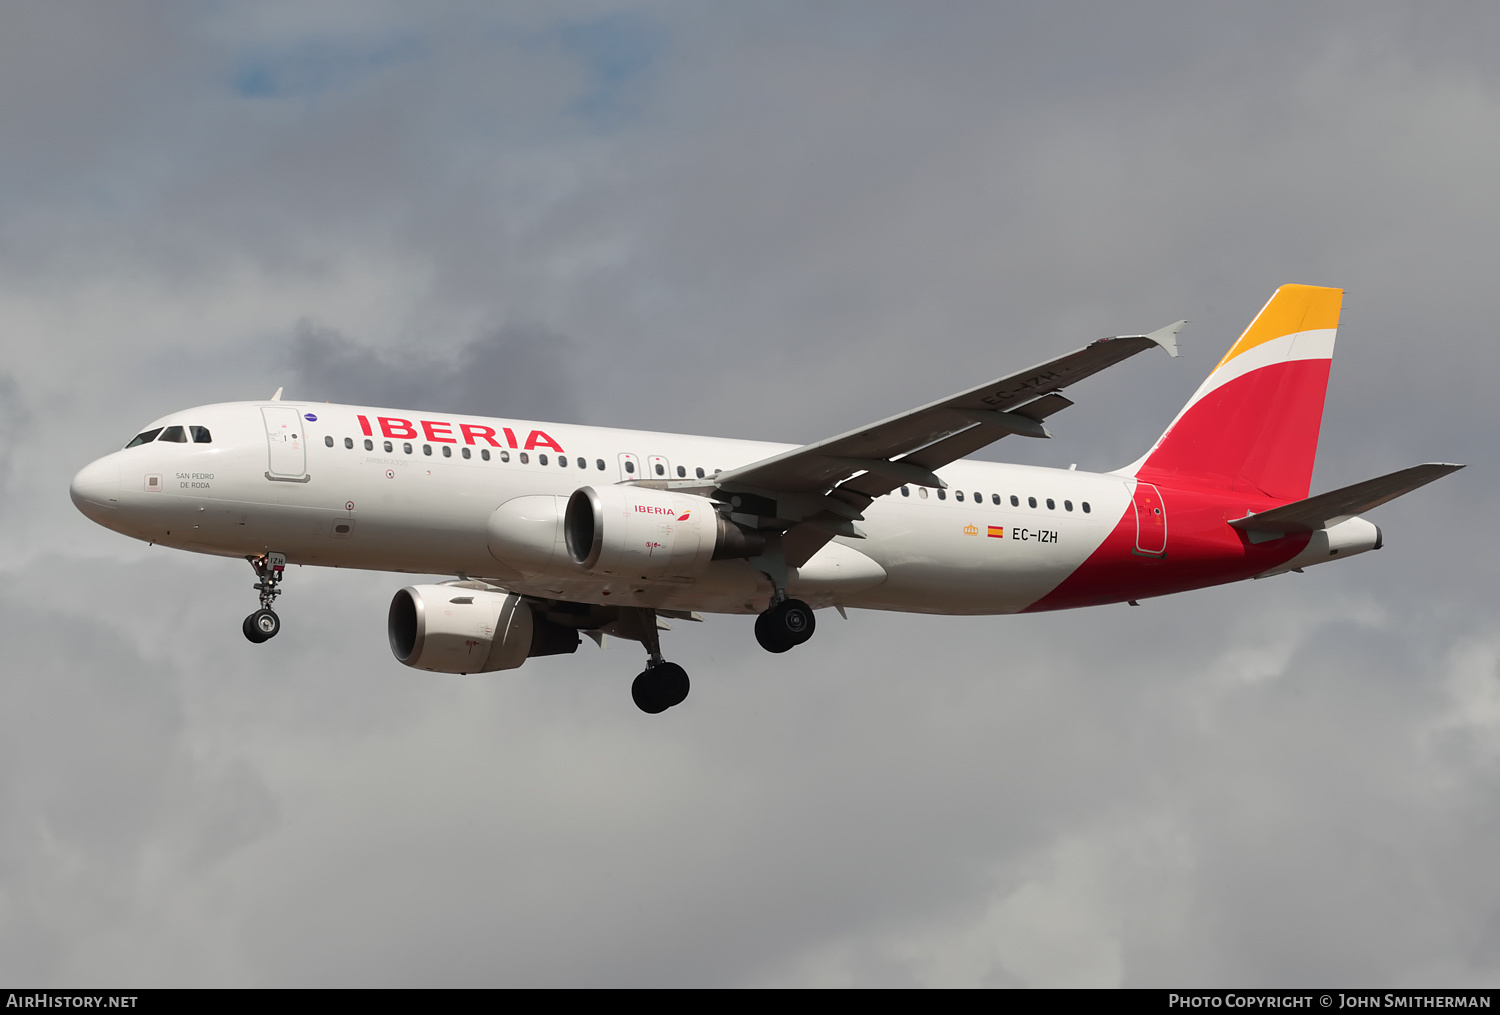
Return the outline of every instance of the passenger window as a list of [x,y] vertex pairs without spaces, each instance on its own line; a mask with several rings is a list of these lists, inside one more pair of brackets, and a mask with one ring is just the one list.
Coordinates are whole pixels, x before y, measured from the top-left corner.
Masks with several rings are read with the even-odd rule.
[[909,487],[905,486],[900,488],[901,495],[904,497],[910,497],[910,492]]
[[500,462],[507,463],[511,460],[507,450],[501,450],[499,453]]
[[393,452],[394,448],[392,441],[383,441],[383,451],[388,454]]
[[461,454],[464,459],[471,459],[471,451],[469,447],[466,446],[461,449]]
[[519,462],[522,464],[529,464],[529,454],[526,452],[520,452],[518,456]]
[[1081,506],[1083,513],[1090,513],[1091,510],[1088,502],[1082,502]]
[[491,459],[490,451],[486,448],[487,449],[481,449],[481,456],[482,460],[487,461]]
[[335,446],[334,438],[331,436],[325,436],[325,445],[330,448]]
[[939,500],[946,500],[946,491],[940,487],[937,491],[937,496]]
[[634,474],[635,470],[635,465],[633,461],[627,460],[625,463],[625,470],[627,474]]
[[961,490],[957,490],[955,493],[955,499],[960,502],[964,501],[964,492]]
[[405,454],[410,455],[413,453],[413,447],[411,443],[407,442],[408,443],[403,443],[403,450]]
[[1037,508],[1037,501],[1035,497],[1028,497],[1028,503],[1029,507],[1033,508]]
[[155,440],[162,428],[156,428],[139,434],[125,446],[128,448],[145,444]]
[[448,445],[444,444],[442,447],[442,455],[446,458],[450,458],[452,454],[452,448]]
[[603,459],[597,459],[596,462],[597,469],[602,472],[606,467]]
[[344,440],[344,445],[346,449],[353,449],[354,446],[352,438],[346,437]]
[[1001,505],[1002,499],[999,494],[992,494],[992,503],[997,506]]
[[918,492],[920,498],[925,499],[929,497],[928,491],[926,487],[919,487]]
[[1019,498],[1015,495],[1010,495],[1010,502],[1013,507],[1019,507]]
[[431,444],[425,444],[422,446],[424,455],[431,456],[432,452]]
[[1051,498],[1047,498],[1046,501],[1047,508],[1050,510],[1055,510],[1055,501]]
[[679,478],[686,478],[686,468],[680,465],[676,467],[677,474]]
[[1064,500],[1064,506],[1065,510],[1069,512],[1073,511],[1073,503],[1069,500]]
[[983,502],[983,495],[979,492],[975,492],[973,495],[974,502],[978,504]]
[[655,464],[655,473],[659,476],[665,475],[665,467],[660,463]]
[[697,467],[695,470],[696,478],[702,479],[705,478],[705,470],[701,467]]
[[548,464],[548,457],[546,453],[538,453],[538,463],[544,466]]
[[[587,468],[587,463],[585,458],[580,456],[575,459],[575,464],[578,469],[582,470]],[[601,469],[602,467],[602,461],[601,463]]]
[[187,438],[184,428],[179,425],[170,426],[163,430],[158,440],[164,442],[183,443],[187,443]]
[[[211,435],[207,428],[199,426],[190,426],[189,430],[193,443],[211,443]],[[327,443],[332,446],[331,438]]]
[[560,467],[564,468],[568,467],[568,458],[564,455],[558,455],[558,463]]
[[370,439],[365,439],[363,443],[365,451],[373,451],[374,449],[373,441]]

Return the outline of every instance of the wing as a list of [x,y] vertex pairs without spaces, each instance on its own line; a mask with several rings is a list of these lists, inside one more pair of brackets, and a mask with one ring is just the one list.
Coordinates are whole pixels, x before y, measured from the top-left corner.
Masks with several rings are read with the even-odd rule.
[[1059,393],[1063,388],[1157,345],[1177,356],[1175,337],[1186,322],[1181,321],[1150,334],[1103,338],[1075,352],[861,428],[720,474],[716,484],[720,496],[728,496],[742,520],[757,528],[782,528],[786,562],[798,567],[834,535],[862,536],[855,524],[873,499],[906,484],[945,487],[934,471],[1010,434],[1049,438],[1042,421],[1073,402]]

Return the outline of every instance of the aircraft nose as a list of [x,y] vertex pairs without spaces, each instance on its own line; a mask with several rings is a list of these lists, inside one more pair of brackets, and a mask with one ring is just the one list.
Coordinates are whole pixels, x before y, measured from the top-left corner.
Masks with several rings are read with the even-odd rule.
[[111,512],[118,506],[119,488],[119,476],[118,463],[109,456],[92,462],[77,473],[70,486],[70,496],[76,507],[85,515],[96,520],[101,512]]

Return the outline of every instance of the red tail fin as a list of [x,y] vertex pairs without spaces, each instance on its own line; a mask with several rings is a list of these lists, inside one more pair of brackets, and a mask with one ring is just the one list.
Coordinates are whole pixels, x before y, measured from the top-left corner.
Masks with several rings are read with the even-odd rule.
[[1249,493],[1256,491],[1285,502],[1305,498],[1309,490],[1343,290],[1288,284],[1278,290],[1146,456],[1130,470],[1144,481],[1207,486]]

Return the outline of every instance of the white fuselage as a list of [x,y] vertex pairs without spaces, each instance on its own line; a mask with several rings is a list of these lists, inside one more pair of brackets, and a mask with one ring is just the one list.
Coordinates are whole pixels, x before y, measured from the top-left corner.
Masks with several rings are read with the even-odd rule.
[[[164,545],[232,557],[280,551],[291,563],[481,578],[520,593],[575,602],[731,613],[759,613],[772,595],[769,580],[747,560],[721,560],[692,577],[626,580],[587,574],[564,553],[518,558],[493,551],[492,525],[500,507],[521,497],[556,497],[560,507],[578,487],[707,477],[779,454],[791,446],[750,441],[316,403],[244,402],[205,406],[171,414],[151,427],[200,427],[212,436],[207,443],[153,441],[106,456],[86,468],[74,482],[74,498],[89,517],[119,532]],[[812,604],[947,614],[1015,613],[1037,602],[1088,559],[1131,508],[1134,479],[1117,475],[962,461],[939,470],[946,492],[911,487],[875,500],[858,526],[866,538],[838,537],[790,575],[788,591]],[[561,526],[542,534],[561,545]]]

